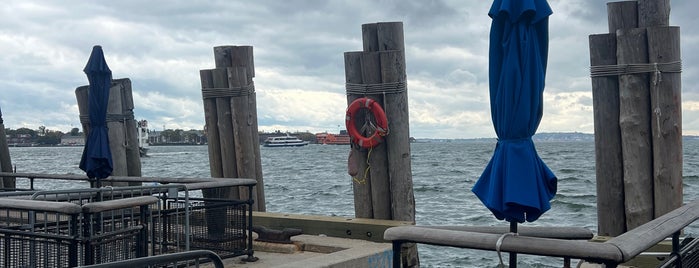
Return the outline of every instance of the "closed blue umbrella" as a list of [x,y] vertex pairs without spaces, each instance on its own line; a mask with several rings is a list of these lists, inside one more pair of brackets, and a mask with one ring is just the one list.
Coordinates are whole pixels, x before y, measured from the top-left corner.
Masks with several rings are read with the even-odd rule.
[[109,145],[107,125],[106,124],[106,116],[112,77],[111,71],[106,63],[101,46],[94,46],[90,57],[84,70],[89,81],[88,98],[88,107],[90,127],[86,142],[79,167],[86,172],[89,179],[96,179],[99,185],[99,179],[108,177],[112,172],[113,168],[112,157]]
[[472,190],[497,219],[510,221],[516,232],[516,223],[527,221],[534,221],[550,208],[550,200],[554,197],[557,187],[557,178],[538,156],[532,139],[542,118],[543,110],[543,95],[548,49],[548,17],[552,12],[546,0],[495,0],[489,12],[492,22],[490,35],[489,72],[491,115],[498,140],[492,158]]

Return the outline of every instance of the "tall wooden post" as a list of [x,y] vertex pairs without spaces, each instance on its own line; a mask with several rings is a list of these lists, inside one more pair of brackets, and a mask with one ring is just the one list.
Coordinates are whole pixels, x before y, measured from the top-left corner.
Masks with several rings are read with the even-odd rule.
[[[608,11],[610,35],[591,35],[590,39],[593,91],[595,110],[595,126],[597,158],[599,234],[618,235],[623,229],[615,222],[608,219],[619,219],[618,200],[624,200],[625,230],[629,230],[678,207],[682,204],[682,163],[681,106],[679,27],[669,27],[669,0],[640,0],[608,3]],[[616,127],[611,119],[606,119],[605,114],[614,114],[608,103],[613,102],[600,98],[615,98],[611,95],[615,90],[613,80],[618,78],[619,118],[623,166],[617,170],[623,170],[624,187],[615,186],[613,178],[616,173],[614,169],[615,146],[601,145],[601,142],[611,142]],[[623,190],[623,195],[615,199],[612,194]],[[616,46],[614,53],[610,48],[615,40]]]
[[[135,106],[133,101],[132,86],[130,79],[118,79],[114,81],[120,86],[122,95],[122,114],[124,117],[124,127],[126,142],[125,151],[126,149],[127,176],[141,177],[142,175],[141,170],[140,151],[139,147],[137,123],[134,116],[134,110]],[[141,185],[141,182],[130,182],[127,184],[134,186]]]
[[[371,171],[370,198],[373,218],[387,218],[405,221],[415,221],[415,205],[412,180],[409,137],[409,120],[404,49],[403,24],[399,22],[362,24],[363,51],[360,57],[362,78],[360,88],[364,86],[364,92],[359,92],[354,89],[357,85],[349,85],[351,79],[348,75],[356,73],[346,69],[348,85],[348,101],[356,97],[366,96],[377,100],[385,111],[388,121],[388,132],[383,143],[370,149],[371,155],[369,159]],[[419,266],[416,244],[406,243],[402,249],[402,259],[403,267],[412,267]],[[348,63],[348,53],[345,53],[346,68],[351,67]],[[355,201],[358,194],[363,194],[355,190]],[[390,216],[385,210],[390,207]],[[383,194],[390,193],[390,199]]]
[[[682,172],[683,168],[681,104],[681,76],[679,72],[658,72],[651,73],[651,107],[653,111],[651,120],[654,163],[653,167],[654,173],[654,214],[656,218],[680,207],[683,201]],[[653,27],[647,29],[647,33],[649,48],[649,62],[662,64],[680,63],[680,27]]]
[[[8,143],[7,143],[5,130],[1,109],[0,112],[0,171],[5,172],[13,172],[9,150]],[[12,189],[16,188],[15,183],[15,177],[0,177],[0,188],[8,189]]]
[[[110,149],[112,153],[113,169],[112,176],[141,176],[141,164],[138,146],[137,129],[133,111],[134,107],[133,103],[132,88],[130,79],[126,78],[120,79],[113,79],[111,85],[109,92],[109,100],[107,108],[107,123]],[[79,86],[75,91],[83,132],[86,136],[90,129],[88,114],[89,110],[88,102],[89,86]],[[119,186],[140,185],[140,183],[116,182],[103,183],[103,185]]]
[[[371,185],[373,180],[371,180],[371,174],[366,171],[368,167],[367,160],[367,154],[357,146],[352,145],[350,149],[350,155],[348,160],[349,164],[354,166],[350,168],[350,175],[352,178],[353,193],[354,199],[355,217],[360,218],[373,218],[373,205]],[[362,67],[362,58],[363,52],[344,52],[345,72],[346,84],[363,84]],[[351,94],[347,93],[347,103],[350,104],[355,100],[364,96],[359,94]],[[364,116],[360,113],[355,121],[364,122]],[[361,129],[361,126],[357,126],[357,129]]]
[[[651,119],[650,106],[649,81],[647,73],[639,73],[635,74],[619,74],[620,117],[619,121],[621,132],[624,178],[624,193],[627,229],[632,229],[653,219],[653,166],[650,123]],[[646,32],[644,28],[617,29],[617,60],[619,64],[627,64],[648,63]]]
[[[594,124],[597,201],[598,234],[604,236],[616,236],[626,232],[624,199],[623,194],[623,174],[621,144],[621,137],[619,125],[619,88],[617,76],[592,76],[592,84]],[[590,61],[592,67],[608,65],[616,65],[616,34],[599,34],[589,36],[590,50]],[[613,217],[601,215],[617,215]]]
[[[254,201],[253,209],[259,211],[265,211],[264,184],[262,177],[258,130],[257,125],[256,103],[253,83],[254,71],[253,55],[251,46],[220,46],[214,48],[215,69],[200,71],[204,104],[207,134],[209,138],[209,152],[211,175],[217,177],[236,178],[240,177],[257,179],[257,183],[253,196]],[[246,191],[235,188],[226,193],[226,198],[248,198]],[[208,192],[205,194],[220,197],[220,193]]]

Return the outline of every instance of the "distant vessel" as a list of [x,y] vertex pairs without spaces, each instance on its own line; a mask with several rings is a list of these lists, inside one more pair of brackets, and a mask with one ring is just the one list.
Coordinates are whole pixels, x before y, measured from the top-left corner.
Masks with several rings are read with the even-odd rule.
[[316,135],[316,139],[318,143],[318,144],[341,145],[349,145],[351,142],[350,137],[346,130],[341,130],[339,134],[335,134],[324,132],[326,133],[317,133]]
[[264,141],[263,146],[268,147],[293,147],[304,146],[309,144],[308,141],[304,141],[294,136],[291,136],[288,134],[285,136],[269,137]]
[[148,124],[147,120],[142,120],[138,121],[137,129],[138,137],[138,143],[140,156],[143,157],[147,156],[147,153],[149,149],[149,139],[148,135],[149,131],[147,125]]

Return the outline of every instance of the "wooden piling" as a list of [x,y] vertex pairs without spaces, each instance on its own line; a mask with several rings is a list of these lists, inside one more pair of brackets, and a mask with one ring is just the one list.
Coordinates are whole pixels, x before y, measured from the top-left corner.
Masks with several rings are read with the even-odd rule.
[[[390,202],[391,212],[391,219],[415,222],[415,205],[411,172],[409,134],[409,119],[407,95],[407,87],[405,67],[405,55],[403,27],[402,22],[381,22],[362,25],[363,48],[365,54],[378,53],[379,60],[378,83],[380,90],[372,90],[364,95],[382,97],[381,104],[387,116],[388,122],[388,133],[384,138],[385,151],[387,163],[383,168],[388,172],[388,192],[390,192],[390,200],[372,200],[374,209],[382,207],[384,205],[376,202]],[[402,248],[402,262],[404,267],[412,267],[419,266],[416,244],[407,243]],[[372,177],[371,193],[383,192],[380,188],[374,189],[376,183],[386,183]],[[375,84],[373,80],[363,79],[363,85]],[[362,62],[362,68],[370,69],[372,65]],[[375,209],[374,218],[378,217]],[[364,79],[367,72],[363,70]]]
[[641,28],[652,27],[669,26],[670,8],[670,0],[638,0],[638,27]]
[[[218,97],[216,100],[217,125],[219,133],[219,139],[221,151],[221,164],[223,173],[223,177],[230,178],[238,178],[237,165],[235,153],[235,147],[233,131],[232,114],[230,104],[230,97]],[[228,76],[226,68],[211,69],[215,88],[228,88]],[[239,190],[236,188],[225,190],[221,189],[223,195],[218,198],[235,199],[240,199]]]
[[613,2],[607,3],[607,7],[608,23],[609,33],[615,34],[618,29],[629,29],[638,27],[638,10],[637,12],[638,1],[627,1]]
[[[371,182],[371,197],[373,216],[374,219],[392,219],[391,202],[391,195],[387,153],[387,143],[384,136],[384,141],[373,147],[368,149],[366,153],[370,168],[369,167]],[[364,84],[380,84],[382,80],[381,73],[380,52],[364,52],[362,55],[362,79]],[[371,94],[365,96],[377,101],[385,111],[384,98],[383,94]],[[363,135],[369,136],[374,133],[364,133]],[[364,121],[355,120],[362,125]]]
[[[126,142],[125,150],[126,154],[127,174],[129,176],[141,177],[141,166],[137,124],[134,115],[134,110],[135,106],[133,101],[132,86],[131,80],[127,78],[125,79],[118,79],[113,82],[119,84],[121,90],[122,102],[122,115],[124,115],[124,127]],[[141,182],[129,182],[128,185],[133,186],[141,185]]]
[[384,108],[388,118],[389,133],[385,138],[385,142],[388,149],[387,153],[390,182],[391,201],[393,220],[415,221],[415,208],[411,170],[409,136],[409,119],[407,95],[407,78],[405,68],[403,23],[399,22],[383,22],[362,25],[365,51],[380,51],[381,73],[381,82],[385,84],[392,84],[398,91],[384,94],[386,99]]
[[[1,109],[0,112],[0,171],[5,172],[13,172],[9,150],[8,143],[7,144],[5,129]],[[0,189],[12,189],[16,188],[15,181],[15,177],[0,177]]]
[[[212,176],[221,176],[229,178],[237,178],[241,177],[254,179],[258,182],[253,193],[254,204],[253,209],[257,211],[265,211],[264,184],[262,177],[257,120],[257,113],[253,82],[254,72],[252,46],[219,46],[214,48],[214,58],[216,69],[200,71],[207,129],[209,137],[210,165]],[[228,198],[247,199],[247,192],[237,188],[232,190],[231,194]]]
[[[368,168],[367,160],[367,156],[364,150],[361,150],[358,146],[352,145],[350,148],[350,159],[348,159],[350,165],[355,165],[356,175],[351,175],[354,198],[355,218],[373,218],[373,205],[371,185],[372,183],[371,174],[364,171]],[[344,52],[345,75],[346,83],[351,84],[363,84],[362,71],[362,58],[363,52]],[[351,104],[355,100],[364,96],[363,95],[355,94],[347,94],[347,105]],[[364,122],[364,117],[360,114],[354,122]],[[357,129],[362,129],[359,125]]]
[[[620,117],[619,121],[621,134],[624,177],[624,192],[627,229],[632,229],[653,219],[653,166],[650,121],[651,123],[649,82],[647,73],[639,73],[635,74],[619,74]],[[645,28],[617,29],[617,58],[618,64],[648,63],[648,54],[646,34]]]
[[[116,176],[141,176],[141,167],[136,124],[133,111],[134,108],[131,81],[127,78],[112,80],[109,92],[106,121],[108,129],[110,151],[112,152],[113,171],[111,175]],[[86,139],[90,130],[88,98],[89,90],[89,86],[79,86],[75,91],[79,112],[79,116]],[[112,182],[104,185],[118,186],[141,185],[138,182]]]
[[[223,173],[221,160],[221,154],[220,141],[217,123],[218,122],[216,110],[216,102],[214,98],[203,98],[203,103],[205,115],[205,126],[207,138],[210,173],[213,178],[223,178]],[[212,70],[200,70],[201,89],[207,89],[214,88]],[[208,196],[210,194],[204,194]]]
[[[592,80],[593,109],[594,121],[596,177],[597,198],[598,234],[604,236],[616,236],[626,232],[625,214],[623,190],[624,189],[621,144],[621,137],[619,123],[619,88],[617,76],[596,76],[592,74]],[[591,67],[609,65],[616,65],[616,34],[599,34],[589,36]]]
[[[640,0],[608,3],[609,30],[616,38],[616,56],[610,48],[613,40],[607,35],[590,35],[591,65],[595,111],[595,126],[597,158],[599,234],[616,235],[620,229],[608,219],[617,219],[619,215],[613,192],[623,190],[623,195],[617,199],[624,199],[626,230],[634,228],[680,206],[682,202],[682,155],[681,104],[679,28],[669,26],[670,0]],[[612,78],[618,76],[619,94],[619,130],[621,134],[622,154],[624,185],[620,188],[609,181],[616,174],[612,166],[615,150],[606,146],[600,146],[600,141],[610,141],[615,127],[613,120],[602,118],[612,112],[606,105],[615,97],[609,94],[615,90]]]
[[[122,102],[121,86],[112,82],[109,92],[109,98],[107,108],[107,123],[110,150],[112,154],[113,170],[111,176],[128,176],[128,170],[126,158],[126,139],[124,121]],[[127,186],[129,183],[121,182],[112,182],[103,184],[105,186]]]
[[[680,207],[683,201],[682,172],[683,166],[682,137],[681,100],[681,76],[678,67],[674,70],[662,72],[659,70],[650,74],[651,78],[651,89],[650,94],[652,114],[651,122],[652,134],[654,182],[653,188],[654,192],[654,214],[656,218]],[[647,29],[647,34],[649,54],[649,62],[664,66],[668,64],[680,65],[680,27],[652,27]]]

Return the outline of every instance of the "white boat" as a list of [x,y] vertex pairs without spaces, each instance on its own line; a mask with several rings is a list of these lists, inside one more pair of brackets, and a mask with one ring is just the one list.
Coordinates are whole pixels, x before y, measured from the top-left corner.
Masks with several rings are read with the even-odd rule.
[[140,156],[143,157],[147,156],[147,153],[149,149],[149,139],[148,135],[149,131],[147,125],[148,124],[147,120],[140,120],[137,125],[138,143]]
[[269,137],[264,141],[263,146],[268,147],[295,147],[308,145],[309,143],[308,141],[304,141],[294,136],[291,136],[288,134],[285,136]]

